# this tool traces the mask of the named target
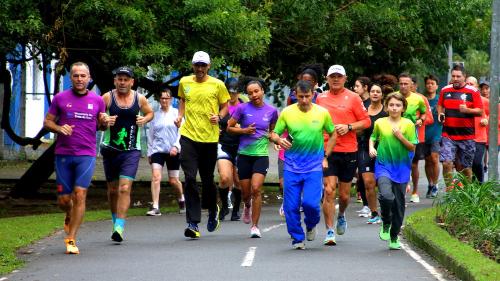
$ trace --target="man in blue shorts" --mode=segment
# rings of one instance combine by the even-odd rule
[[[76,236],[84,216],[87,191],[94,173],[96,154],[96,128],[105,126],[105,105],[102,98],[94,92],[87,89],[90,79],[89,65],[81,62],[76,62],[70,66],[70,76],[72,88],[55,95],[44,121],[44,127],[57,135],[55,154],[55,162],[58,203],[61,209],[65,211],[66,215],[64,223],[66,254],[79,254],[79,250],[76,244]]]
[[[116,242],[123,242],[123,234],[127,212],[130,205],[130,196],[132,184],[135,178],[141,154],[140,129],[147,123],[153,119],[154,115],[153,111],[145,96],[141,95],[132,89],[134,82],[134,72],[128,67],[120,67],[113,72],[115,89],[104,94],[103,98],[106,105],[109,123],[109,126],[105,132],[104,138],[101,148],[105,173],[108,189],[108,199],[112,216],[113,227],[112,240]]]

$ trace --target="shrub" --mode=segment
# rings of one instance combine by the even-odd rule
[[[461,176],[445,194],[437,200],[437,219],[448,232],[462,241],[470,244],[475,248],[479,250],[489,257],[498,262],[500,261],[500,191],[498,182],[490,181],[482,184],[476,181],[472,182]]]

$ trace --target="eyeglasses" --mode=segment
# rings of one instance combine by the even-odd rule
[[[168,97],[170,98],[166,98],[163,97],[159,99],[162,100],[168,100],[172,98]]]

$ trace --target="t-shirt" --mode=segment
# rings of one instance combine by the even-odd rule
[[[368,151],[369,147],[369,139],[373,132],[375,121],[381,118],[389,116],[388,115],[388,113],[382,108],[377,114],[373,115],[369,115],[370,117],[371,123],[370,127],[362,131],[362,132],[358,139],[359,149],[361,150]]]
[[[331,133],[334,132],[334,126],[332,120],[328,111],[320,106],[313,104],[311,109],[307,112],[301,111],[296,103],[285,108],[280,115],[274,130],[276,134],[281,135],[286,129],[293,138],[292,147],[285,152],[284,170],[297,173],[308,173],[314,171],[322,171],[322,161],[324,157],[323,132]]]
[[[56,143],[55,154],[58,155],[83,156],[96,156],[96,133],[98,125],[98,118],[100,113],[105,112],[105,105],[103,99],[94,92],[90,91],[84,95],[75,94],[72,89],[55,94],[48,112],[57,117],[56,124],[61,126],[65,124],[73,126],[72,135],[66,136],[62,134],[58,134]]]
[[[388,177],[393,181],[399,183],[406,183],[410,180],[411,164],[414,152],[408,151],[401,141],[395,137],[392,130],[393,126],[388,117],[384,117],[377,120],[375,123],[373,132],[370,138],[374,141],[378,142],[377,155],[375,162],[375,176],[378,180],[379,177]],[[414,144],[418,143],[414,122],[406,118],[401,118],[399,125],[399,129],[405,138],[410,142]]]
[[[438,142],[441,140],[442,128],[442,123],[439,122],[438,119],[437,105],[439,98],[439,93],[436,93],[435,97],[432,99],[428,99],[429,104],[430,108],[433,118],[434,122],[431,124],[425,126],[425,143],[430,144],[434,142]]]
[[[248,135],[246,134],[240,135],[240,141],[238,151],[239,154],[251,156],[268,156],[268,146],[269,142],[268,138],[270,125],[275,124],[278,118],[278,110],[272,106],[265,104],[259,108],[250,102],[241,104],[236,109],[232,116],[236,121],[240,124],[241,128],[246,128],[253,123],[256,129],[255,134]]]
[[[425,128],[426,126],[431,124],[434,122],[432,114],[430,109],[430,105],[427,98],[421,94],[419,93],[415,93],[420,96],[421,96],[424,101],[426,109],[426,110],[425,114],[426,118],[422,125],[423,126],[421,126],[417,128],[417,132],[419,143],[424,143],[425,141]],[[423,115],[419,111],[418,113],[419,117]]]
[[[410,92],[410,96],[406,97],[407,104],[407,108],[403,114],[403,117],[409,119],[415,124],[416,120],[421,114],[425,114],[426,112],[426,107],[424,99],[424,97],[413,92]]]
[[[441,90],[438,105],[442,106],[445,110],[445,121],[443,125],[442,137],[447,137],[452,140],[472,140],[475,138],[474,115],[470,114],[462,113],[458,110],[461,104],[466,104],[467,108],[484,108],[480,96],[480,94],[477,89],[471,86],[467,85],[459,89],[454,89],[452,85],[448,85]]]
[[[178,111],[176,108],[170,107],[167,112],[163,111],[160,107],[154,114],[154,118],[149,124],[149,129],[147,132],[147,148],[148,146],[147,155],[150,156],[156,153],[166,153],[168,154],[173,147],[176,147],[179,153],[181,147],[179,141],[179,130],[174,122],[178,116]]]
[[[361,99],[358,94],[355,93],[344,88],[339,94],[333,94],[329,91],[319,94],[316,100],[316,104],[320,105],[328,110],[330,114],[334,124],[351,124],[363,120],[364,122],[364,128],[368,128],[370,125],[370,119]],[[353,130],[342,136],[337,135],[336,144],[333,151],[336,152],[356,152],[358,148],[357,141],[356,132]],[[324,138],[325,146],[328,141],[328,135],[325,133]]]
[[[218,142],[219,132],[219,128],[218,124],[210,124],[210,116],[213,114],[218,115],[220,105],[225,103],[230,99],[229,94],[223,82],[218,79],[209,76],[207,81],[200,83],[195,81],[194,75],[182,77],[179,83],[178,96],[185,100],[185,111],[184,115],[185,121],[181,127],[180,134],[196,142],[211,143]]]
[[[481,95],[481,99],[483,104],[483,114],[480,116],[475,116],[474,118],[475,132],[475,141],[481,143],[486,143],[488,138],[487,133],[487,126],[482,126],[480,123],[481,119],[485,119],[484,118],[488,119],[489,117],[489,100]]]

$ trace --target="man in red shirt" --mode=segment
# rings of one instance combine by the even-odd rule
[[[456,155],[459,155],[459,161],[463,167],[462,173],[470,179],[472,178],[472,172],[471,168],[475,152],[475,134],[474,117],[483,115],[483,105],[478,90],[471,86],[465,84],[465,72],[463,66],[459,65],[455,65],[452,69],[451,74],[451,84],[444,87],[441,91],[438,103],[438,121],[443,123],[442,144],[440,151],[440,161],[443,162],[443,175],[446,185],[450,186],[452,178],[453,161],[455,160]]]
[[[349,90],[344,87],[347,77],[344,67],[340,65],[332,65],[327,72],[327,81],[329,86],[329,90],[317,96],[316,103],[328,110],[335,125],[335,129],[337,137],[337,141],[332,153],[328,158],[328,169],[323,171],[324,193],[323,210],[327,232],[324,242],[325,245],[336,245],[335,234],[333,227],[333,220],[335,213],[335,199],[337,180],[339,183],[339,211],[336,228],[338,235],[344,235],[347,225],[344,213],[348,205],[350,198],[350,191],[352,180],[357,168],[357,146],[356,131],[365,129],[369,127],[371,122],[368,114],[359,95]],[[329,140],[325,135],[325,143]]]

